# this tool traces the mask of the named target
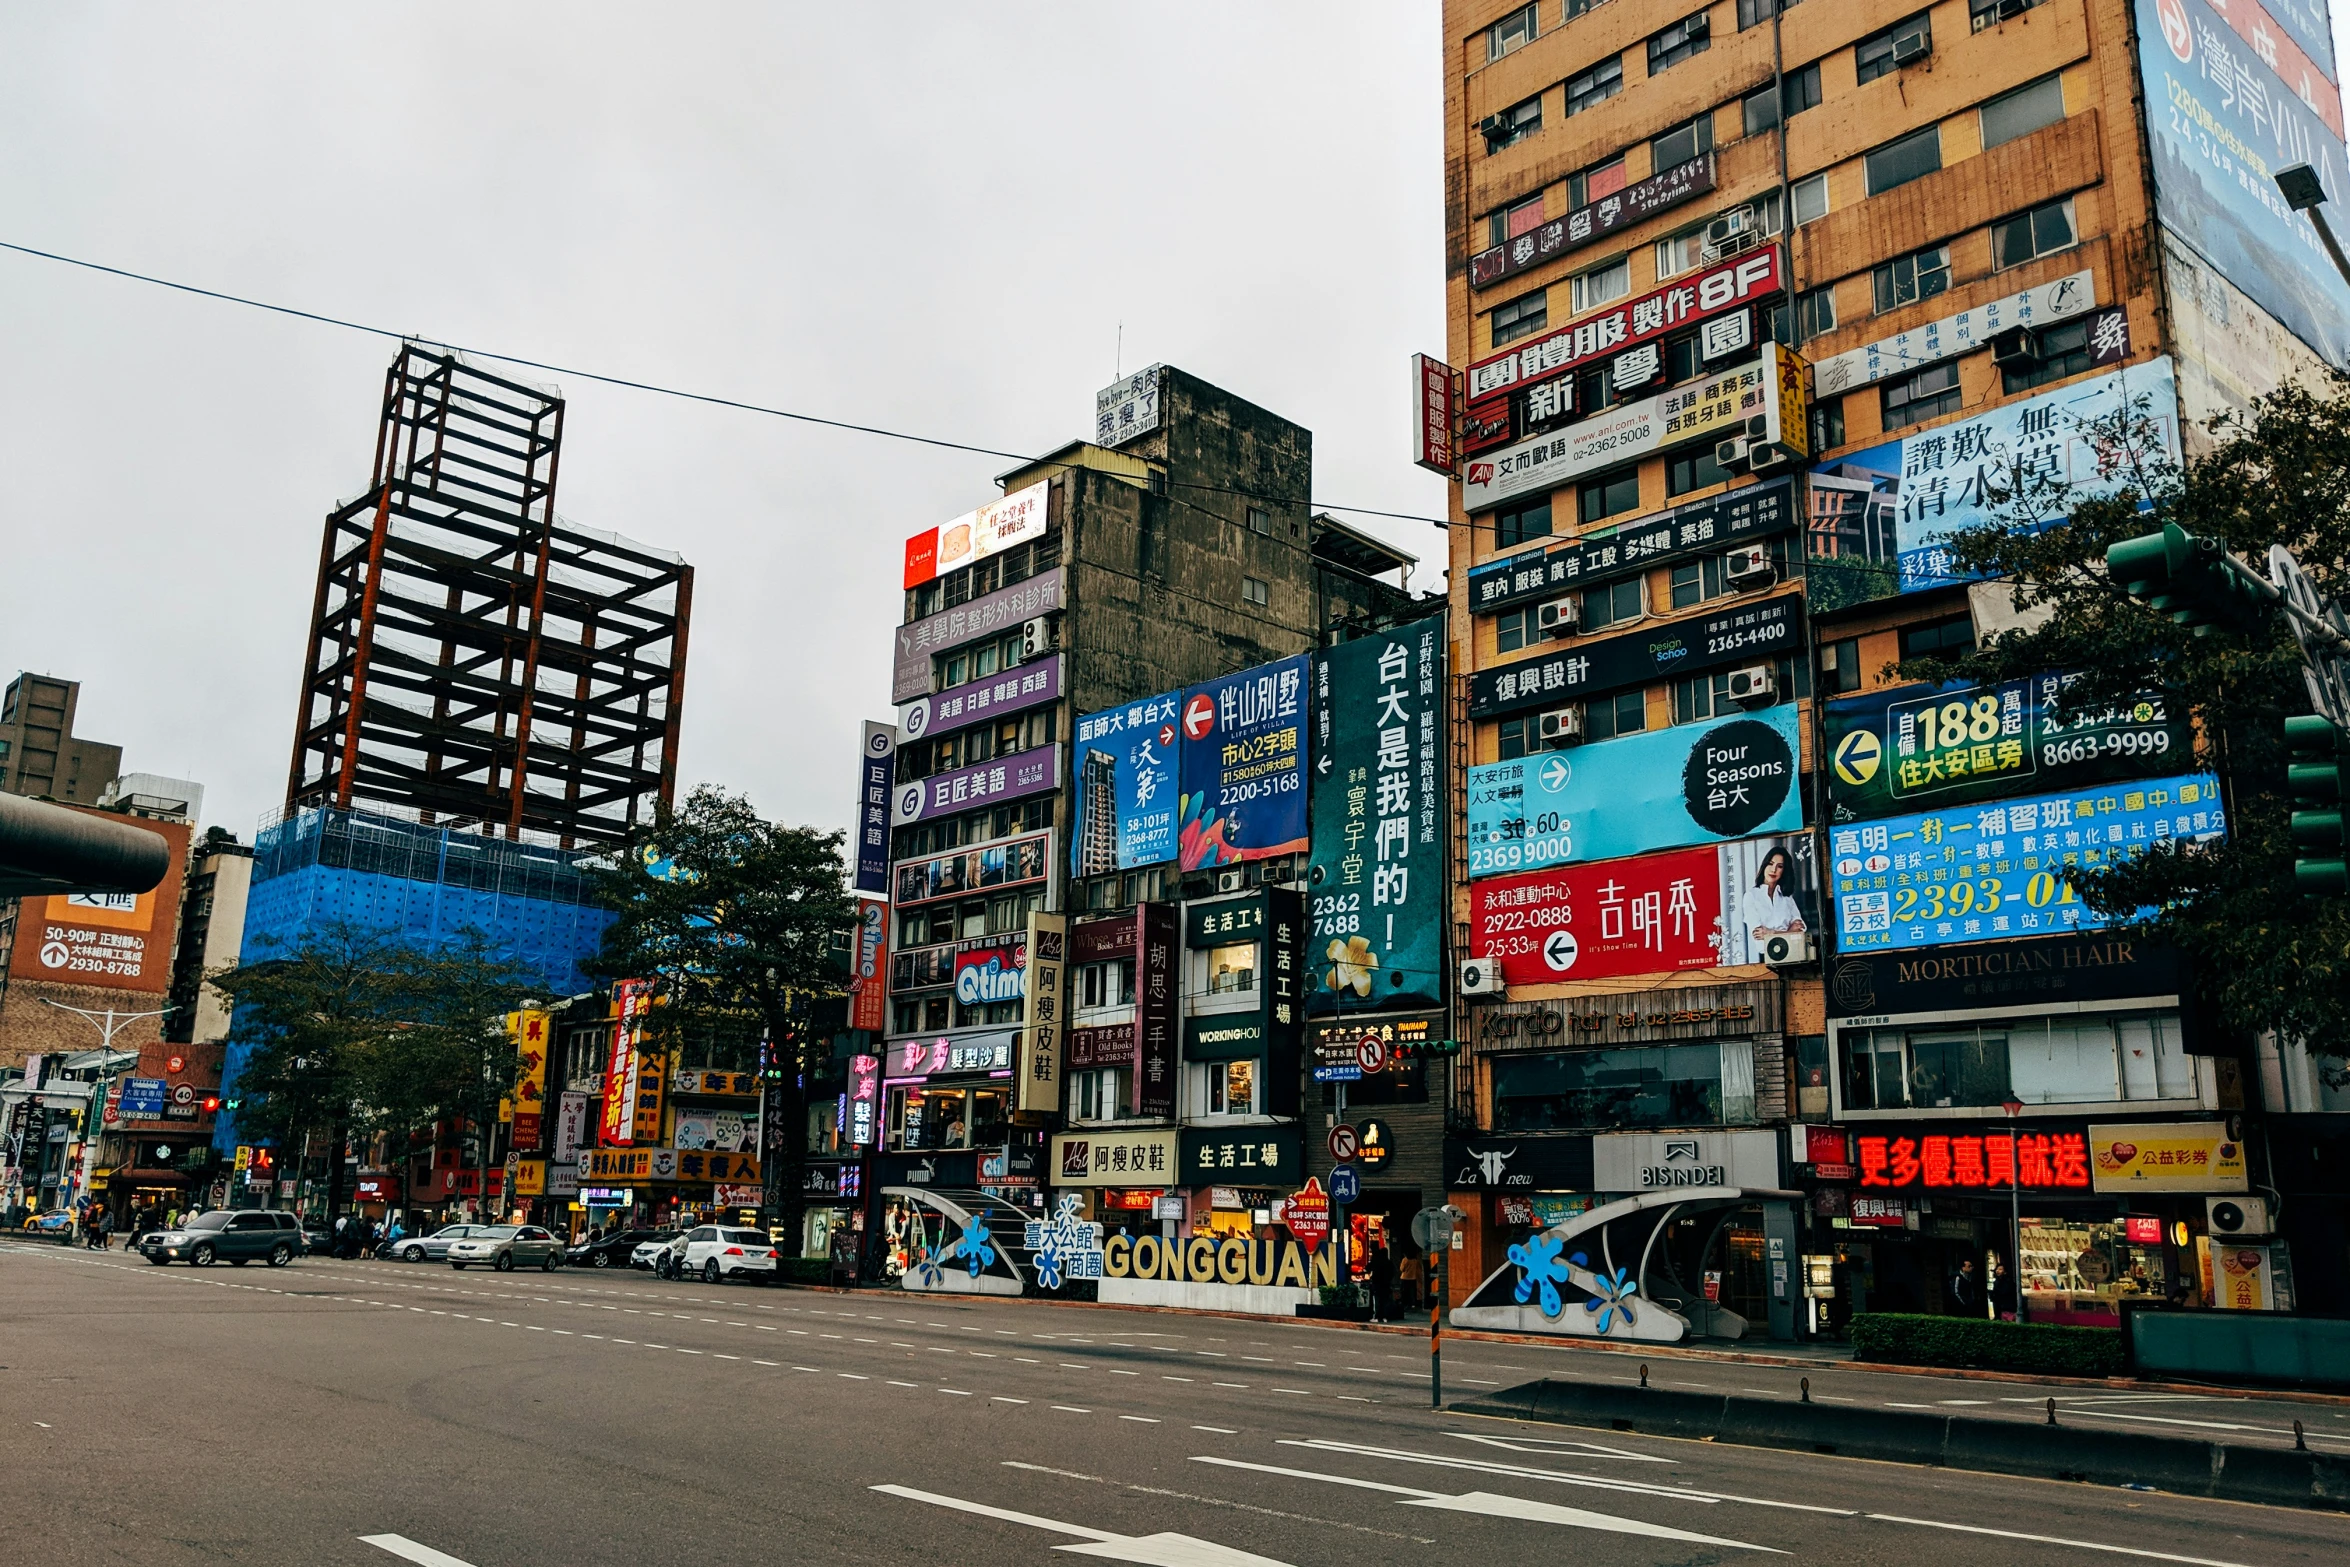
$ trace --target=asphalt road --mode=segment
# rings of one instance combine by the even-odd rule
[[[2350,1558],[2350,1517],[1431,1413],[1421,1346],[1404,1339],[1288,1324],[882,1293],[852,1295],[663,1283],[632,1273],[511,1274],[308,1259],[288,1268],[156,1269],[132,1257],[0,1244],[0,1472],[9,1475],[0,1560],[55,1564],[580,1567],[674,1561],[1049,1563],[1071,1555],[1168,1565],[1500,1562],[1561,1551],[1629,1567],[1782,1553],[1797,1561],[2337,1563]],[[1586,1367],[1629,1374],[1622,1360],[1507,1344],[1456,1344],[1446,1357],[1448,1394]],[[1701,1366],[1708,1385],[1773,1387],[1802,1373],[1718,1362]],[[1969,1386],[1901,1377],[1942,1395],[1973,1396]],[[1658,1364],[1700,1381],[1698,1362]]]

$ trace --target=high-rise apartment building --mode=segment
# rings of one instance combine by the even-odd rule
[[[1527,1226],[1659,1183],[1803,1190],[1806,1200],[1719,1200],[1724,1218],[1661,1235],[1643,1294],[1706,1332],[1828,1332],[1854,1309],[1940,1310],[1956,1262],[2011,1250],[2006,1210],[1977,1197],[2013,1098],[2026,1137],[2020,1274],[2046,1320],[2093,1320],[2112,1304],[2074,1259],[2103,1246],[2119,1271],[2193,1280],[2200,1195],[2162,1209],[2175,1243],[2129,1253],[2080,1156],[2103,1124],[2170,1121],[2191,1142],[2241,1103],[2238,1064],[2201,1054],[2179,965],[2068,907],[2060,870],[2108,843],[2224,830],[2184,729],[2152,707],[2168,762],[2089,774],[2054,740],[2061,678],[1955,693],[1899,683],[1895,662],[1968,648],[2015,617],[2009,588],[1958,578],[1944,544],[1962,526],[2055,519],[2066,495],[2019,515],[2019,476],[2082,498],[2206,446],[2209,418],[2346,357],[2350,292],[2271,176],[2299,162],[2344,196],[2341,90],[2320,0],[1715,0],[1450,0],[1444,9],[1448,348],[1459,418],[1451,580],[1470,769],[1458,908],[1484,991],[1465,1001],[1450,1164],[1477,1278]],[[1507,1292],[1470,1319],[1510,1326]]]

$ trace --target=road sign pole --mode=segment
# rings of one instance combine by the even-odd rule
[[[1442,1246],[1435,1251],[1436,1263],[1430,1305],[1431,1394],[1432,1409],[1442,1410],[1441,1355],[1441,1326],[1450,1236],[1439,1237]]]
[[[1332,1219],[1336,1237],[1336,1272],[1340,1282],[1351,1286],[1351,1231],[1347,1222],[1345,1205],[1334,1200],[1332,1206]],[[1342,1080],[1334,1083],[1334,1101],[1333,1124],[1344,1123],[1346,1111],[1346,1083]]]

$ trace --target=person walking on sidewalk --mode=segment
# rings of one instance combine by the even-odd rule
[[[1382,1321],[1393,1320],[1395,1313],[1394,1291],[1395,1271],[1392,1256],[1384,1242],[1373,1247],[1367,1260],[1367,1270],[1371,1287],[1373,1318]]]
[[[1960,1315],[1982,1316],[1983,1303],[1973,1257],[1963,1258],[1949,1282],[1949,1290],[1952,1301]]]

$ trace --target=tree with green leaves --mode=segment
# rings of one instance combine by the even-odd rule
[[[798,1236],[805,1204],[802,1173],[808,1145],[808,1082],[829,1063],[830,1041],[807,1026],[806,998],[839,992],[838,940],[856,916],[843,871],[842,834],[767,822],[742,798],[702,784],[680,806],[664,808],[600,877],[600,893],[618,913],[588,971],[609,980],[651,981],[655,1002],[646,1014],[646,1046],[671,1052],[690,1034],[756,1028],[768,1042],[770,1067],[762,1121],[762,1165],[771,1219],[787,1236]]]
[[[2310,710],[2297,643],[2279,609],[2190,629],[2129,594],[2106,567],[2107,547],[2173,524],[2218,543],[2263,574],[2269,545],[2291,548],[2326,599],[2350,594],[2350,376],[2314,392],[2289,385],[2213,428],[2214,448],[2182,465],[2163,460],[2144,404],[2092,424],[2083,436],[2129,479],[2120,494],[2067,507],[2045,475],[2007,474],[2005,521],[1962,530],[1950,543],[1957,573],[2007,579],[2020,623],[1967,657],[1907,661],[1900,674],[1926,680],[2002,681],[2054,670],[2077,672],[2057,715],[2062,720],[2130,704],[2154,692],[2195,719],[2201,760],[2225,780],[2229,832],[2224,841],[2171,845],[2108,868],[2073,872],[2071,880],[2091,909],[2127,919],[2148,910],[2136,929],[2189,955],[2200,999],[2224,1034],[2239,1040],[2269,1029],[2336,1057],[2350,1051],[2350,900],[2305,898],[2295,884],[2283,719]],[[2041,530],[2016,523],[2062,513],[2063,520]]]

